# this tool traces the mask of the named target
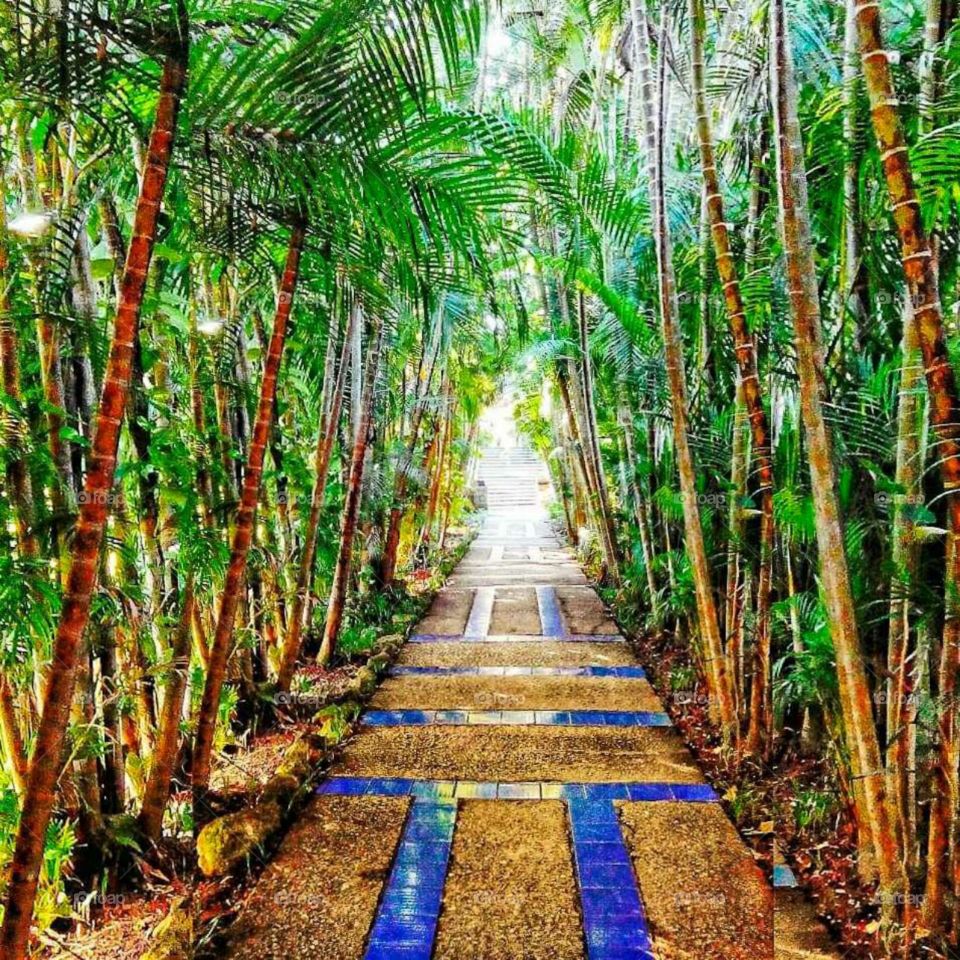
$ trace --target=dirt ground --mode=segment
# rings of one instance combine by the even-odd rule
[[[435,960],[582,960],[584,953],[577,889],[565,821],[564,804],[557,802],[490,801],[474,800],[461,802],[434,956]]]

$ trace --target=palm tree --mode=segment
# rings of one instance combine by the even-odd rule
[[[356,534],[368,447],[371,437],[375,393],[384,328],[383,321],[375,318],[371,320],[370,341],[360,405],[361,416],[357,429],[350,464],[350,469],[341,521],[338,553],[328,605],[323,637],[318,659],[321,664],[329,663],[335,650],[343,620],[347,590],[352,570],[353,543]]]
[[[256,416],[244,476],[243,488],[234,528],[229,568],[220,601],[215,631],[211,645],[208,671],[198,718],[192,770],[192,781],[195,809],[200,812],[209,785],[214,735],[231,641],[252,539],[266,453],[273,421],[280,367],[300,271],[300,264],[306,237],[306,224],[301,220],[294,223],[290,231],[286,259],[280,282],[269,349],[265,361]]]
[[[761,503],[760,558],[756,614],[757,630],[755,664],[752,677],[750,723],[745,749],[754,754],[762,753],[771,721],[769,696],[770,644],[770,611],[774,529],[773,500],[773,471],[770,457],[771,441],[758,373],[754,342],[746,320],[746,313],[733,252],[730,244],[717,171],[707,104],[704,53],[705,16],[703,0],[690,0],[690,17],[692,46],[691,65],[702,171],[706,195],[705,201],[719,274],[734,342],[739,374],[738,389],[747,412],[752,434]]]
[[[661,324],[673,419],[673,431],[682,495],[686,549],[690,559],[695,585],[699,627],[704,648],[711,699],[711,710],[718,720],[728,743],[735,744],[738,738],[738,727],[733,699],[733,691],[720,631],[700,513],[695,468],[689,442],[685,371],[681,338],[677,325],[678,303],[668,222],[664,175],[666,158],[667,109],[666,58],[662,45],[666,36],[666,11],[663,11],[660,30],[661,44],[654,129],[656,140],[654,145],[647,144],[658,268]]]
[[[49,673],[18,831],[0,943],[4,955],[19,960],[26,952],[46,829],[54,805],[56,784],[61,770],[62,749],[72,702],[84,631],[89,620],[91,600],[97,581],[105,523],[112,495],[121,425],[126,407],[141,310],[176,133],[177,118],[186,83],[188,42],[183,10],[179,10],[180,22],[171,30],[159,85],[157,105],[138,197],[132,236],[120,285],[119,302],[92,442],[92,451],[70,555],[70,569],[52,658],[57,667]]]
[[[354,306],[347,311],[348,318],[335,380],[329,389],[330,404],[321,422],[315,458],[315,476],[294,597],[277,680],[278,691],[288,691],[301,648],[301,638],[310,582],[315,560],[319,524],[334,443],[343,403],[348,362],[348,355],[359,310]],[[330,339],[335,343],[334,330],[331,326]]]
[[[947,533],[944,628],[938,682],[940,698],[938,788],[930,822],[924,914],[926,924],[937,927],[944,913],[952,839],[955,834],[960,787],[957,768],[960,763],[960,721],[956,704],[957,676],[960,664],[960,555],[957,545],[960,534],[960,442],[958,435],[960,412],[955,375],[947,350],[937,272],[914,182],[886,48],[883,43],[880,11],[877,6],[856,0],[856,18],[866,88],[869,96],[872,118],[897,231],[912,316],[924,362],[932,426],[936,435],[941,477],[946,495]]]
[[[785,790],[816,768],[818,797],[857,819],[857,871],[886,909],[926,884],[924,951],[958,931],[948,892],[956,883],[956,393],[948,358],[959,262],[952,238],[957,192],[955,0],[933,0],[890,20],[887,41],[871,3],[780,3],[706,5],[570,3],[490,9],[453,0],[301,0],[297,4],[160,6],[70,0],[55,9],[27,0],[0,13],[1,84],[0,353],[3,447],[0,517],[0,806],[24,816],[6,932],[22,948],[30,920],[42,931],[68,885],[111,890],[128,814],[152,855],[179,846],[178,863],[190,860],[189,828],[220,805],[221,745],[275,722],[267,697],[325,681],[323,668],[296,669],[315,641],[336,672],[355,669],[375,635],[397,630],[464,513],[482,409],[507,376],[519,392],[516,422],[548,465],[569,539],[622,622],[669,647],[670,683],[690,673],[711,697],[712,717],[690,712],[707,743],[738,738]],[[155,89],[171,56],[190,73],[179,120]],[[177,147],[162,187],[147,136],[163,122]],[[487,15],[512,39],[477,63]],[[890,71],[917,75],[916,94],[895,104]],[[890,197],[903,260],[876,222]],[[758,767],[722,750],[737,785]],[[925,472],[929,429],[945,488]],[[904,927],[883,925],[876,938],[911,939],[910,909]],[[192,762],[198,805],[180,813]],[[870,93],[877,144],[861,137]],[[793,836],[825,840],[826,818]],[[107,507],[86,504],[83,479]],[[818,160],[806,171],[801,141]],[[765,202],[775,176],[779,204]]]
[[[782,0],[774,0],[770,12],[770,68],[777,164],[777,180],[786,273],[800,382],[802,416],[808,445],[821,576],[835,652],[845,736],[854,779],[862,784],[858,797],[858,820],[867,826],[874,843],[885,909],[892,912],[896,894],[906,888],[896,845],[895,823],[890,807],[861,648],[838,503],[832,438],[823,412],[826,398],[820,311],[808,209],[806,174],[797,109],[792,57]]]
[[[143,835],[154,843],[160,838],[164,814],[169,798],[174,767],[180,743],[179,732],[187,684],[192,638],[192,630],[196,599],[194,580],[189,576],[184,589],[181,612],[171,653],[171,674],[164,698],[157,739],[151,762],[150,774],[144,792],[139,815],[139,822]]]

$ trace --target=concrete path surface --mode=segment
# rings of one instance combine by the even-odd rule
[[[231,932],[228,955],[235,960],[431,960],[654,960],[763,960],[774,957],[774,894],[675,731],[650,684],[569,551],[561,546],[537,504],[491,505],[482,531],[421,624],[362,719],[361,729],[265,870]],[[536,467],[519,464],[517,483],[535,483]]]

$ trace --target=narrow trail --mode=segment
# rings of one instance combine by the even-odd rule
[[[761,960],[774,957],[774,894],[675,730],[634,657],[569,551],[561,547],[537,501],[538,463],[521,451],[488,451],[480,471],[488,489],[489,511],[481,533],[438,597],[364,715],[361,728],[262,876],[229,935],[231,960],[431,960],[678,960]],[[824,932],[812,933],[805,914],[800,929],[809,939],[777,947],[776,957],[819,957]]]

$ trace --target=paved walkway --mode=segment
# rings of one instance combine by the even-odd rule
[[[773,893],[665,714],[662,705],[577,564],[534,504],[501,508],[493,502],[482,532],[431,608],[362,719],[361,730],[286,839],[232,929],[229,956],[236,960],[431,960],[762,960],[773,957]],[[527,467],[518,481],[533,482]]]

